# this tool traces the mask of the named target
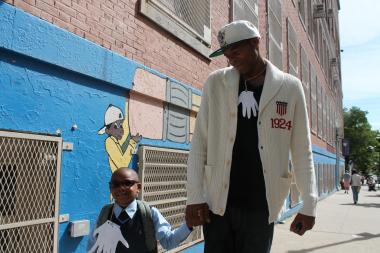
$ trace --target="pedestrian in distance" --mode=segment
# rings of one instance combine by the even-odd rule
[[[362,178],[355,169],[353,171],[352,169],[351,186],[353,194],[353,199],[355,206],[358,202],[358,200],[361,187],[362,184],[361,179]]]
[[[133,169],[127,168],[118,168],[112,175],[109,188],[116,203],[105,205],[102,209],[98,217],[96,225],[93,232],[91,233],[87,248],[89,253],[99,253],[103,252],[116,253],[157,253],[157,239],[165,249],[171,249],[177,246],[188,237],[191,232],[192,228],[184,224],[173,231],[169,223],[155,207],[151,207],[145,202],[136,199],[141,189],[141,183],[139,182],[137,173]]]
[[[220,48],[209,56],[224,55],[231,66],[216,71],[210,74],[204,86],[202,100],[197,119],[188,162],[187,187],[188,195],[186,211],[186,222],[192,226],[203,225],[205,245],[204,253],[252,253],[270,252],[272,242],[274,223],[278,218],[288,195],[293,175],[303,200],[303,206],[291,225],[291,231],[301,235],[314,226],[317,196],[307,111],[302,85],[299,79],[280,70],[259,54],[260,35],[258,29],[251,22],[239,20],[228,24],[221,28],[218,34]],[[289,170],[289,152],[292,160],[292,171]]]
[[[343,179],[343,183],[344,189],[346,194],[349,194],[350,186],[351,179],[351,175],[347,172],[345,174],[344,172]]]

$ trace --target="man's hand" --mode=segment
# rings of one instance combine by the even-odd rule
[[[301,236],[308,230],[311,230],[313,227],[315,223],[315,217],[311,216],[309,216],[298,213],[295,218],[290,227],[290,231],[291,231]]]
[[[200,203],[202,204],[197,204],[187,205],[186,208],[186,212],[185,217],[187,226],[189,227],[193,227],[205,224],[205,222],[209,223],[210,222],[209,215],[209,208],[207,204],[205,203]]]

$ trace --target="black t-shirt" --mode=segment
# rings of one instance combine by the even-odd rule
[[[254,87],[246,86],[241,75],[239,83],[239,99],[237,121],[237,128],[235,141],[233,149],[230,177],[230,183],[227,206],[239,207],[259,212],[268,214],[265,186],[260,155],[258,147],[258,133],[257,128],[258,108],[263,86]],[[256,99],[257,107],[251,108],[255,101]],[[243,106],[242,100],[246,100],[243,102],[248,106]],[[254,116],[253,110],[256,110],[256,116]],[[243,108],[248,108],[244,113]]]

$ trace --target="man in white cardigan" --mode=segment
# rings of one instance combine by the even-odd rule
[[[247,21],[235,21],[221,28],[218,34],[218,40],[221,48],[209,56],[213,57],[224,54],[231,66],[211,73],[204,86],[200,110],[198,114],[188,162],[188,171],[186,221],[193,226],[203,225],[206,253],[229,253],[270,252],[273,235],[273,224],[277,220],[289,191],[293,175],[304,204],[291,225],[291,231],[301,235],[314,226],[317,197],[308,120],[305,98],[300,80],[278,69],[271,63],[259,55],[260,35],[256,27]],[[289,169],[289,153],[293,168]]]

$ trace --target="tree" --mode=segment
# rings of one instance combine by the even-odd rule
[[[357,107],[353,107],[350,109],[344,109],[344,134],[346,139],[349,139],[350,145],[350,153],[348,159],[346,156],[346,160],[351,160],[353,162],[354,168],[366,174],[373,172],[377,169],[378,163],[378,157],[379,153],[375,152],[379,149],[379,143],[376,138],[380,135],[378,131],[373,131],[370,124],[369,124],[366,116],[369,112],[363,111]]]

